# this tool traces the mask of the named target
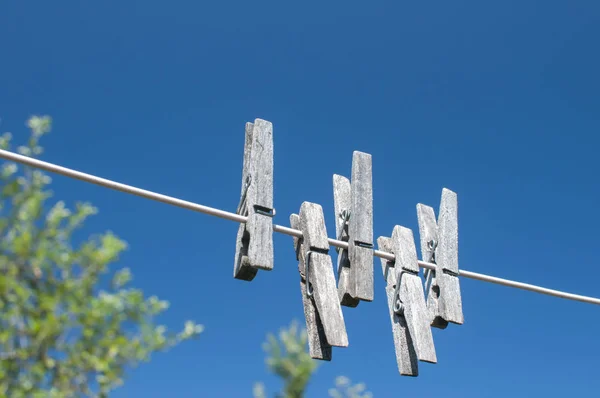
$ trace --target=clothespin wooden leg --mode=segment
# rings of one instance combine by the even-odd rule
[[[340,250],[338,256],[338,293],[341,304],[350,307],[356,307],[360,301],[373,301],[373,211],[372,188],[372,160],[370,154],[355,151],[353,155],[352,168],[352,181],[335,174],[333,179],[334,191],[334,201],[336,224],[336,232],[339,240],[347,241],[349,245],[348,250]]]
[[[418,358],[404,317],[399,315],[393,310],[396,303],[396,271],[393,263],[385,259],[381,258],[381,263],[383,275],[386,282],[386,292],[392,328],[395,351],[399,373],[404,376],[418,376]],[[391,239],[386,237],[379,237],[377,240],[379,250],[392,253]]]
[[[312,297],[323,325],[327,341],[331,346],[348,347],[348,340],[344,320],[337,294],[337,291],[331,258],[328,253],[329,247],[323,212],[321,205],[305,202],[301,205],[300,216],[300,224],[303,235],[303,242],[305,273],[307,280],[307,289]]]
[[[248,257],[248,247],[249,235],[244,224],[240,224],[236,240],[236,245],[234,269],[234,277],[237,279],[249,281],[253,280],[257,273],[258,269],[250,265]]]
[[[365,301],[372,301],[374,297],[373,266],[373,209],[372,176],[372,159],[370,154],[355,151],[353,155],[351,184],[352,188],[352,204],[349,225],[349,256],[351,267],[351,276],[354,286],[353,297]]]
[[[417,211],[421,241],[421,247],[422,257],[424,261],[436,264],[436,270],[428,272],[428,285],[427,304],[432,317],[431,326],[443,329],[447,327],[448,323],[462,324],[464,320],[458,272],[458,221],[457,196],[453,191],[443,188],[439,219],[437,223],[434,211],[431,207],[420,204],[417,205]]]
[[[351,216],[351,183],[347,178],[339,175],[333,175],[334,199],[334,203],[336,234],[337,239],[343,241],[347,242],[349,239],[348,223]],[[341,305],[351,307],[356,307],[361,301],[354,297],[354,282],[351,278],[351,267],[347,249],[338,249],[337,263],[338,277],[338,294]]]
[[[456,193],[444,188],[442,194],[438,224],[439,236],[440,241],[439,246],[439,252],[436,256],[436,260],[440,263],[443,271],[443,277],[440,292],[443,298],[441,302],[441,309],[445,319],[449,322],[457,324],[463,324],[464,318],[462,307],[462,300],[458,275],[459,271],[458,260],[458,206]]]
[[[247,222],[239,228],[236,244],[236,253],[234,267],[234,278],[251,281],[257,273],[257,269],[271,270],[274,264],[273,245],[273,218],[275,211],[273,207],[273,128],[270,122],[260,119],[256,119],[254,124],[250,123],[246,124],[243,171],[242,176],[242,191],[237,213],[248,217]]]
[[[395,311],[402,314],[405,319],[419,360],[433,363],[437,362],[432,333],[430,327],[430,317],[426,305],[423,287],[419,274],[419,268],[413,234],[411,230],[397,225],[393,232],[391,242],[392,251],[395,257],[396,279],[396,298]]]
[[[249,281],[253,280],[257,273],[257,268],[251,266],[248,258],[249,236],[246,224],[243,223],[239,225],[236,241],[236,247],[234,265],[234,278]],[[238,214],[247,215],[247,197],[248,191],[252,178],[250,175],[250,168],[254,123],[247,122],[245,128],[245,133],[244,152],[242,178],[241,197],[237,212]]]
[[[327,342],[322,322],[315,304],[313,300],[307,293],[305,270],[305,251],[303,248],[302,238],[294,237],[294,247],[296,251],[297,260],[299,261],[298,267],[300,275],[300,287],[306,324],[310,358],[322,360],[330,361],[332,357],[332,347]],[[295,229],[301,229],[299,215],[293,214],[290,217],[290,226]]]

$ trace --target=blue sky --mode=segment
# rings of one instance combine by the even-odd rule
[[[416,203],[421,202],[437,208],[443,186],[459,193],[460,268],[598,297],[599,188],[598,158],[600,111],[600,5],[595,1],[410,2],[152,1],[65,2],[4,2],[0,7],[0,129],[25,140],[24,120],[31,114],[51,114],[55,122],[42,159],[232,212],[238,204],[245,122],[260,117],[274,122],[276,223],[285,225],[304,200],[323,205],[331,237],[334,231],[332,173],[350,174],[353,149],[373,154],[375,236],[389,235],[397,223],[417,230]],[[293,245],[289,236],[275,235],[275,269],[248,283],[231,278],[237,224],[89,185],[57,176],[53,185],[58,199],[91,201],[101,209],[83,233],[113,230],[131,246],[118,265],[132,267],[136,285],[171,302],[171,310],[160,320],[175,329],[191,318],[206,325],[205,334],[130,372],[127,382],[113,397],[248,397],[254,381],[264,381],[272,393],[279,385],[266,371],[261,344],[266,334],[296,319],[304,323]],[[445,395],[451,397],[553,397],[593,395],[600,387],[596,359],[600,354],[598,307],[462,279],[465,325],[434,331],[438,365],[421,364],[418,379],[398,376],[382,277],[376,261],[375,302],[344,310],[350,348],[334,350],[333,362],[321,365],[306,395],[322,398],[338,374],[366,383],[376,397]]]

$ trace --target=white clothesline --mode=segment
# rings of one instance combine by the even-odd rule
[[[171,205],[241,223],[246,223],[247,217],[237,214],[191,202],[106,179],[15,153],[0,149],[0,158],[20,163],[29,166],[115,190]],[[520,282],[468,271],[460,269],[459,276],[501,285],[548,295],[571,300],[600,305],[600,298],[579,295]],[[302,237],[302,232],[285,226],[273,225],[273,231],[297,237]],[[383,251],[373,250],[374,256],[394,261],[394,255]],[[329,238],[328,241],[331,246],[347,249],[349,243]],[[420,268],[435,269],[435,264],[418,261]]]

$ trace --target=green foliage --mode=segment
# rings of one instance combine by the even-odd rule
[[[267,341],[262,345],[267,354],[266,362],[269,370],[283,380],[284,384],[283,391],[275,396],[285,398],[297,398],[302,397],[310,379],[317,367],[317,363],[310,356],[306,351],[307,335],[305,329],[299,329],[297,322],[293,322],[288,328],[281,329],[279,335],[279,340],[272,334],[267,335]],[[264,387],[260,384],[256,384],[254,390],[254,394],[256,398],[266,397]]]
[[[77,204],[72,212],[60,201],[48,208],[52,193],[47,189],[51,178],[40,171],[5,163],[0,169],[0,395],[14,398],[29,397],[106,397],[109,392],[121,384],[126,370],[142,361],[147,361],[154,351],[167,349],[202,332],[201,326],[189,321],[180,333],[168,332],[164,326],[155,324],[154,318],[168,308],[168,303],[154,296],[146,297],[142,291],[128,286],[132,278],[130,270],[125,268],[114,273],[110,284],[104,282],[110,274],[109,265],[118,259],[126,244],[111,232],[92,237],[75,247],[72,243],[73,235],[88,217],[97,213],[97,209],[87,203]],[[51,118],[34,116],[26,123],[33,133],[26,145],[16,149],[25,156],[37,156],[43,152],[38,140],[51,129]],[[9,150],[11,135],[7,133],[0,137],[0,148]]]
[[[336,387],[329,390],[329,394],[331,398],[371,398],[373,397],[372,393],[365,391],[367,386],[363,383],[352,385],[351,381],[347,377],[339,376],[335,380]]]
[[[302,398],[306,389],[318,366],[318,362],[312,359],[306,349],[307,345],[307,334],[305,328],[299,328],[298,323],[293,321],[289,327],[280,330],[278,340],[273,334],[269,334],[263,347],[267,355],[266,362],[269,370],[283,380],[283,387],[281,392],[274,396],[278,398]],[[364,391],[367,387],[363,384],[352,385],[348,378],[341,376],[336,379],[336,388],[329,389],[329,395],[334,398],[372,398],[372,394]],[[256,383],[254,387],[253,392],[255,398],[266,398],[267,396],[263,383]]]

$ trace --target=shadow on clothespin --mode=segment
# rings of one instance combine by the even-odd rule
[[[425,270],[427,297],[427,304],[431,317],[431,326],[442,329],[446,328],[448,323],[463,324],[464,320],[458,272],[458,221],[457,196],[454,192],[444,188],[442,192],[439,217],[437,223],[433,208],[422,204],[417,204],[417,211],[420,234],[422,261],[436,264],[436,270]]]
[[[373,210],[372,187],[372,159],[370,154],[355,151],[353,155],[352,168],[352,182],[345,177],[338,175],[333,175],[335,217],[336,221],[336,239],[348,242],[349,246],[348,250],[338,249],[338,294],[340,302],[343,306],[356,307],[361,301],[372,301],[374,296],[373,287]]]
[[[419,273],[416,250],[412,230],[397,225],[393,231],[392,238],[379,237],[377,241],[380,250],[394,254],[395,258],[394,264],[382,258],[382,269],[386,285],[386,290],[399,372],[401,375],[412,376],[418,376],[418,364],[417,359],[425,362],[436,363],[437,359],[431,330],[429,313],[427,309],[423,287]]]
[[[273,238],[273,217],[275,213],[273,205],[273,127],[270,122],[257,118],[254,123],[246,123],[241,195],[240,202],[237,209],[237,213],[248,217],[247,223],[240,224],[236,241],[236,250],[234,264],[234,278],[250,281],[256,276],[258,269],[267,270],[272,270],[274,263]]]
[[[312,358],[330,361],[332,355],[331,346],[348,347],[348,340],[342,310],[338,300],[332,261],[328,253],[329,246],[322,207],[315,203],[304,202],[301,207],[300,215],[292,214],[290,218],[291,228],[302,230],[303,238],[294,238],[294,245],[299,263],[298,267],[301,278],[300,284],[306,322],[309,345],[309,352]]]

